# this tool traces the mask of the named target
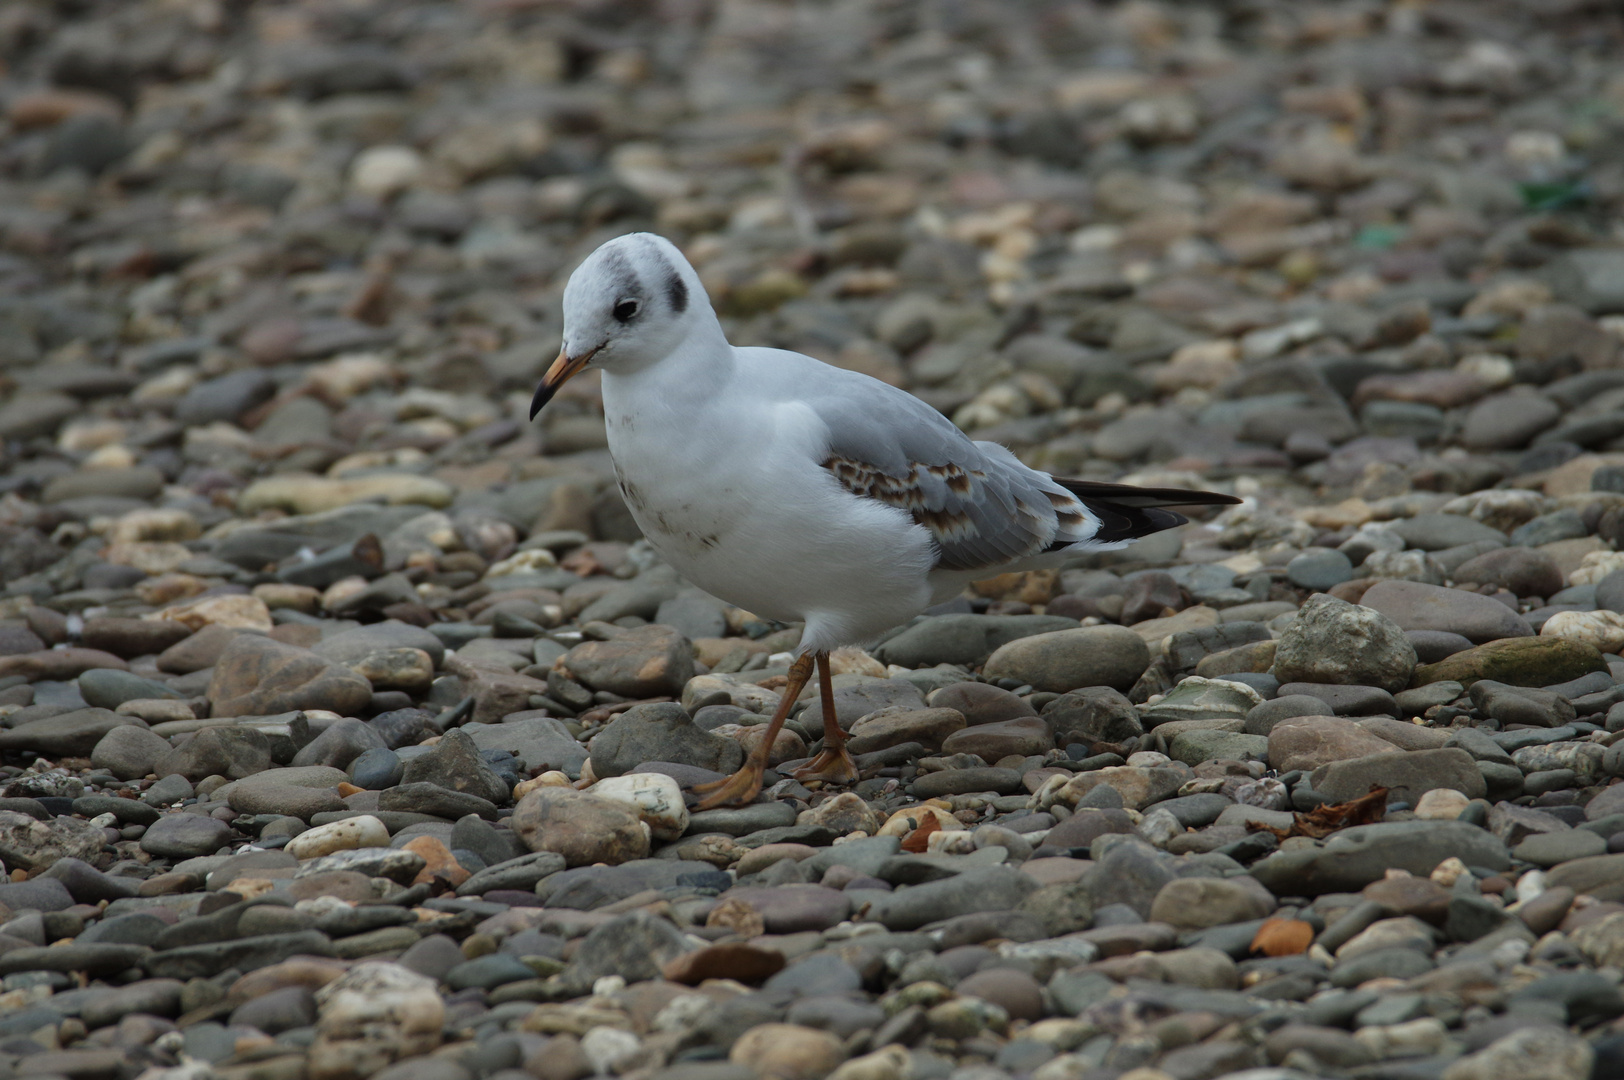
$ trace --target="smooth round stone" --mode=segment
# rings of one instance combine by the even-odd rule
[[[1395,438],[1408,437],[1422,443],[1431,442],[1442,434],[1447,423],[1442,408],[1422,402],[1379,400],[1369,401],[1360,412],[1360,419],[1367,433],[1373,436]]]
[[[536,972],[512,954],[497,952],[456,965],[445,974],[444,981],[454,991],[476,987],[487,990],[509,983],[536,977]]]
[[[1362,953],[1348,960],[1340,961],[1333,967],[1330,976],[1333,985],[1339,987],[1351,987],[1376,978],[1410,979],[1434,969],[1436,965],[1429,953],[1407,947],[1390,947]]]
[[[1033,716],[963,728],[941,742],[944,754],[973,753],[987,761],[997,761],[1010,756],[1024,757],[1043,754],[1053,747],[1053,740],[1043,719]]]
[[[1426,513],[1388,523],[1386,528],[1404,540],[1406,546],[1430,552],[1482,541],[1506,542],[1506,534],[1472,518],[1457,514]]]
[[[429,630],[450,650],[456,650],[474,640],[495,636],[491,625],[452,622],[434,624]]]
[[[375,747],[364,751],[351,761],[348,770],[351,784],[367,790],[380,791],[400,784],[404,776],[405,767],[400,757],[393,749]]]
[[[1438,662],[1448,657],[1472,647],[1472,641],[1460,634],[1447,631],[1427,630],[1407,630],[1406,634],[1416,651],[1419,663],[1428,664]]]
[[[1012,1075],[1029,1075],[1040,1066],[1057,1056],[1057,1050],[1044,1042],[1028,1038],[1016,1038],[999,1049],[995,1064],[1006,1073]]]
[[[72,810],[76,814],[89,818],[112,812],[122,824],[151,825],[160,818],[159,811],[138,800],[121,798],[107,795],[84,795],[74,800]]]
[[[219,420],[233,420],[244,411],[273,397],[277,386],[268,374],[256,368],[227,374],[199,383],[190,390],[177,406],[175,419],[185,425],[203,425]]]
[[[773,887],[746,886],[733,890],[729,895],[749,904],[762,914],[768,933],[794,933],[825,930],[848,917],[852,907],[852,899],[842,892],[816,885],[792,884]]]
[[[179,774],[170,774],[159,779],[142,794],[142,801],[150,806],[159,807],[177,803],[192,797],[195,792],[191,782]],[[117,731],[131,730],[122,727]]]
[[[310,1026],[316,1022],[316,1004],[311,990],[302,986],[288,986],[261,995],[239,1006],[231,1015],[231,1024],[255,1028],[272,1035],[297,1028]]]
[[[171,925],[159,916],[145,912],[134,912],[129,914],[105,918],[87,928],[76,940],[81,943],[129,944],[154,947],[160,935]]]
[[[1592,599],[1597,608],[1624,612],[1624,570],[1614,570],[1596,584]]]
[[[1321,684],[1301,682],[1282,684],[1281,697],[1306,696],[1316,698],[1333,714],[1340,716],[1395,715],[1398,710],[1393,696],[1384,690],[1373,686]]]
[[[383,748],[385,743],[376,730],[361,720],[346,718],[330,724],[294,755],[291,764],[296,767],[319,765],[345,768],[366,750]]]
[[[153,498],[162,490],[165,478],[159,470],[146,466],[88,469],[56,478],[49,483],[41,495],[42,501],[50,503],[93,497],[112,497],[145,500]]]
[[[496,816],[496,807],[489,801],[462,791],[457,791],[428,782],[402,783],[385,790],[380,799],[379,809],[394,811],[402,811],[456,820],[471,812],[492,821]]]
[[[789,991],[802,996],[852,993],[860,989],[863,981],[860,973],[838,955],[818,954],[796,962],[771,977],[765,984],[766,989],[773,991]]]
[[[156,856],[179,859],[212,854],[228,843],[233,834],[231,827],[223,821],[199,814],[176,812],[167,814],[148,827],[139,844],[143,851]]]
[[[1233,570],[1217,564],[1190,564],[1171,568],[1166,572],[1178,584],[1199,598],[1204,595],[1229,589],[1234,587],[1237,576]]]
[[[68,889],[61,881],[46,877],[36,877],[29,880],[16,882],[0,881],[0,903],[14,911],[31,908],[43,912],[63,911],[74,905],[75,901]]]
[[[847,1039],[862,1029],[875,1030],[886,1021],[886,1013],[880,1006],[840,994],[804,996],[791,1006],[786,1017],[788,1022],[834,1033]]]
[[[709,732],[719,727],[753,720],[756,715],[741,707],[727,703],[702,706],[693,713],[693,723],[702,730]],[[726,691],[718,691],[720,695]]]
[[[1063,693],[1081,687],[1107,685],[1126,692],[1138,679],[1150,662],[1149,648],[1137,634],[1124,627],[1098,626],[1056,631],[1021,638],[999,648],[987,659],[983,672],[989,679],[1008,678],[1041,690]]]
[[[1183,878],[1170,881],[1159,890],[1151,906],[1150,921],[1170,924],[1181,930],[1203,929],[1228,924],[1247,922],[1267,916],[1274,906],[1272,897],[1251,879],[1229,880],[1213,878]]]
[[[1423,793],[1415,807],[1415,813],[1417,817],[1430,820],[1456,820],[1464,811],[1471,800],[1465,794],[1450,789],[1439,788]]]
[[[1578,605],[1584,609],[1591,609],[1599,606],[1597,602],[1597,584],[1586,584],[1567,587],[1547,598],[1549,604],[1556,605]]]
[[[1394,700],[1405,714],[1421,715],[1434,706],[1448,704],[1460,697],[1466,690],[1459,682],[1444,680],[1409,690],[1402,691],[1394,696]]]
[[[86,568],[82,581],[82,588],[87,590],[94,589],[108,589],[112,590],[129,589],[148,576],[138,568],[106,563],[98,563]]]
[[[1515,847],[1512,853],[1515,858],[1542,867],[1548,868],[1570,860],[1606,854],[1608,843],[1603,837],[1584,829],[1573,829],[1567,831],[1530,835]]]
[[[1232,799],[1220,794],[1208,792],[1174,797],[1155,804],[1156,809],[1168,811],[1185,828],[1198,828],[1213,823],[1226,808],[1235,804]]]
[[[832,1073],[845,1055],[840,1040],[833,1033],[791,1024],[767,1022],[752,1027],[734,1043],[728,1058],[731,1063],[753,1069],[757,1075],[781,1077],[785,1080],[809,1080]]]
[[[1577,776],[1573,769],[1559,768],[1538,771],[1526,774],[1524,780],[1524,794],[1534,796],[1544,795],[1553,792],[1570,790],[1578,785]]]
[[[1506,547],[1477,556],[1455,568],[1454,577],[1459,582],[1494,585],[1506,589],[1519,597],[1534,596],[1550,596],[1565,587],[1567,581],[1554,560],[1548,553],[1527,547]]]
[[[285,844],[288,840],[299,835],[308,830],[306,823],[297,818],[289,816],[276,816],[260,829],[259,838],[262,845],[273,842]]]
[[[1236,672],[1222,676],[1225,680],[1242,684],[1251,688],[1267,701],[1273,699],[1278,693],[1280,685],[1279,680],[1270,672]]]
[[[1268,751],[1267,737],[1239,732],[1230,732],[1211,730],[1197,730],[1180,733],[1170,743],[1168,753],[1175,760],[1194,766],[1211,760],[1267,761]]]
[[[1352,563],[1348,556],[1339,550],[1323,548],[1310,548],[1291,559],[1286,566],[1286,573],[1289,580],[1297,586],[1318,591],[1325,591],[1336,585],[1352,579],[1354,572]]]
[[[449,972],[465,962],[465,957],[455,941],[441,933],[423,938],[402,953],[398,961],[406,969],[443,982]]]
[[[1435,664],[1418,667],[1412,679],[1418,686],[1448,678],[1466,684],[1484,679],[1520,686],[1542,687],[1577,679],[1594,672],[1606,672],[1606,664],[1592,646],[1548,636],[1497,640],[1477,646]]]
[[[59,858],[43,874],[61,881],[78,903],[94,904],[136,895],[136,883],[128,878],[117,878],[106,875],[78,858]]]
[[[86,671],[78,677],[79,692],[88,705],[112,710],[127,701],[139,699],[178,699],[182,697],[165,684],[113,668],[99,668]]]
[[[990,968],[973,974],[960,981],[954,990],[957,994],[981,998],[1003,1008],[1011,1019],[1035,1021],[1043,1017],[1043,1001],[1042,988],[1032,976],[1021,971],[1005,968]]]
[[[753,803],[743,807],[724,807],[692,813],[688,830],[693,833],[722,833],[740,838],[761,830],[789,826],[795,823],[797,814],[793,805],[781,802]]]
[[[1130,626],[1136,623],[1160,616],[1165,609],[1181,610],[1185,605],[1179,584],[1170,574],[1155,569],[1134,574],[1124,579],[1123,606],[1120,621]]]
[[[910,786],[911,793],[922,799],[950,795],[992,791],[1002,794],[1013,794],[1022,790],[1021,773],[1013,769],[990,767],[979,768],[951,769],[921,775]]]
[[[1007,690],[986,683],[960,682],[942,688],[929,695],[927,702],[934,709],[953,709],[963,715],[966,726],[974,726],[1034,716],[1036,712],[1026,700]]]
[[[1568,539],[1573,539],[1590,535],[1583,519],[1577,510],[1570,508],[1563,508],[1536,518],[1513,530],[1510,535],[1510,540],[1513,545],[1537,548],[1542,545]]]

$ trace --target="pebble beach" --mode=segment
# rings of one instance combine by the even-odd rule
[[[1158,2],[938,0],[43,0],[0,4],[0,1080],[1617,1080],[1624,1077],[1624,57],[1624,14],[1587,0]],[[732,343],[793,349],[908,390],[968,432],[1058,476],[1237,495],[1127,548],[985,581],[877,640],[834,653],[833,705],[862,778],[848,787],[800,784],[789,773],[821,750],[823,700],[811,686],[772,746],[765,790],[753,804],[698,811],[691,789],[737,770],[777,710],[801,630],[726,604],[683,581],[642,537],[614,482],[596,376],[581,375],[532,423],[530,395],[559,348],[563,282],[599,243],[634,230],[668,236],[695,265]]]

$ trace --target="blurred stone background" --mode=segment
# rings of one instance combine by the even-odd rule
[[[626,539],[625,514],[597,503],[604,437],[588,379],[532,427],[520,407],[557,345],[561,283],[584,252],[615,233],[653,228],[675,239],[698,265],[735,341],[795,348],[909,388],[972,430],[1053,471],[1114,478],[1139,466],[1237,481],[1291,504],[1424,490],[1460,493],[1561,465],[1624,434],[1615,400],[1624,272],[1616,228],[1624,102],[1618,11],[1589,3],[1090,3],[862,2],[154,3],[13,3],[0,10],[5,126],[0,145],[0,344],[4,489],[71,519],[79,497],[182,500],[207,528],[235,512],[311,509],[324,487],[257,484],[281,475],[416,477],[471,498],[519,478],[580,473],[545,523]]]

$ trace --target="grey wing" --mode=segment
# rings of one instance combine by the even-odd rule
[[[936,569],[964,571],[986,570],[1090,538],[1099,523],[1074,495],[1045,475],[1028,468],[1002,446],[971,440],[941,414],[910,394],[881,384],[872,384],[860,398],[820,398],[810,403],[829,428],[829,447],[823,465],[847,491],[905,510],[933,535],[937,548]]]

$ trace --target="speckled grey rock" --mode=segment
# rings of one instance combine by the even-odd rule
[[[594,738],[590,746],[593,771],[599,777],[620,776],[645,761],[666,761],[692,765],[725,773],[735,771],[743,762],[743,752],[737,742],[700,730],[680,705],[672,704],[637,705],[619,715]]]
[[[1250,872],[1277,896],[1313,896],[1328,892],[1356,891],[1384,876],[1391,866],[1425,877],[1446,858],[1457,857],[1468,865],[1497,870],[1510,866],[1506,846],[1489,832],[1463,821],[1432,821],[1418,820],[1353,827],[1335,834],[1321,846],[1282,850],[1253,865]]]
[[[1306,601],[1279,641],[1273,673],[1282,683],[1299,682],[1372,685],[1390,692],[1406,688],[1416,663],[1414,648],[1397,625],[1375,610],[1346,603],[1324,594],[1317,594]]]

